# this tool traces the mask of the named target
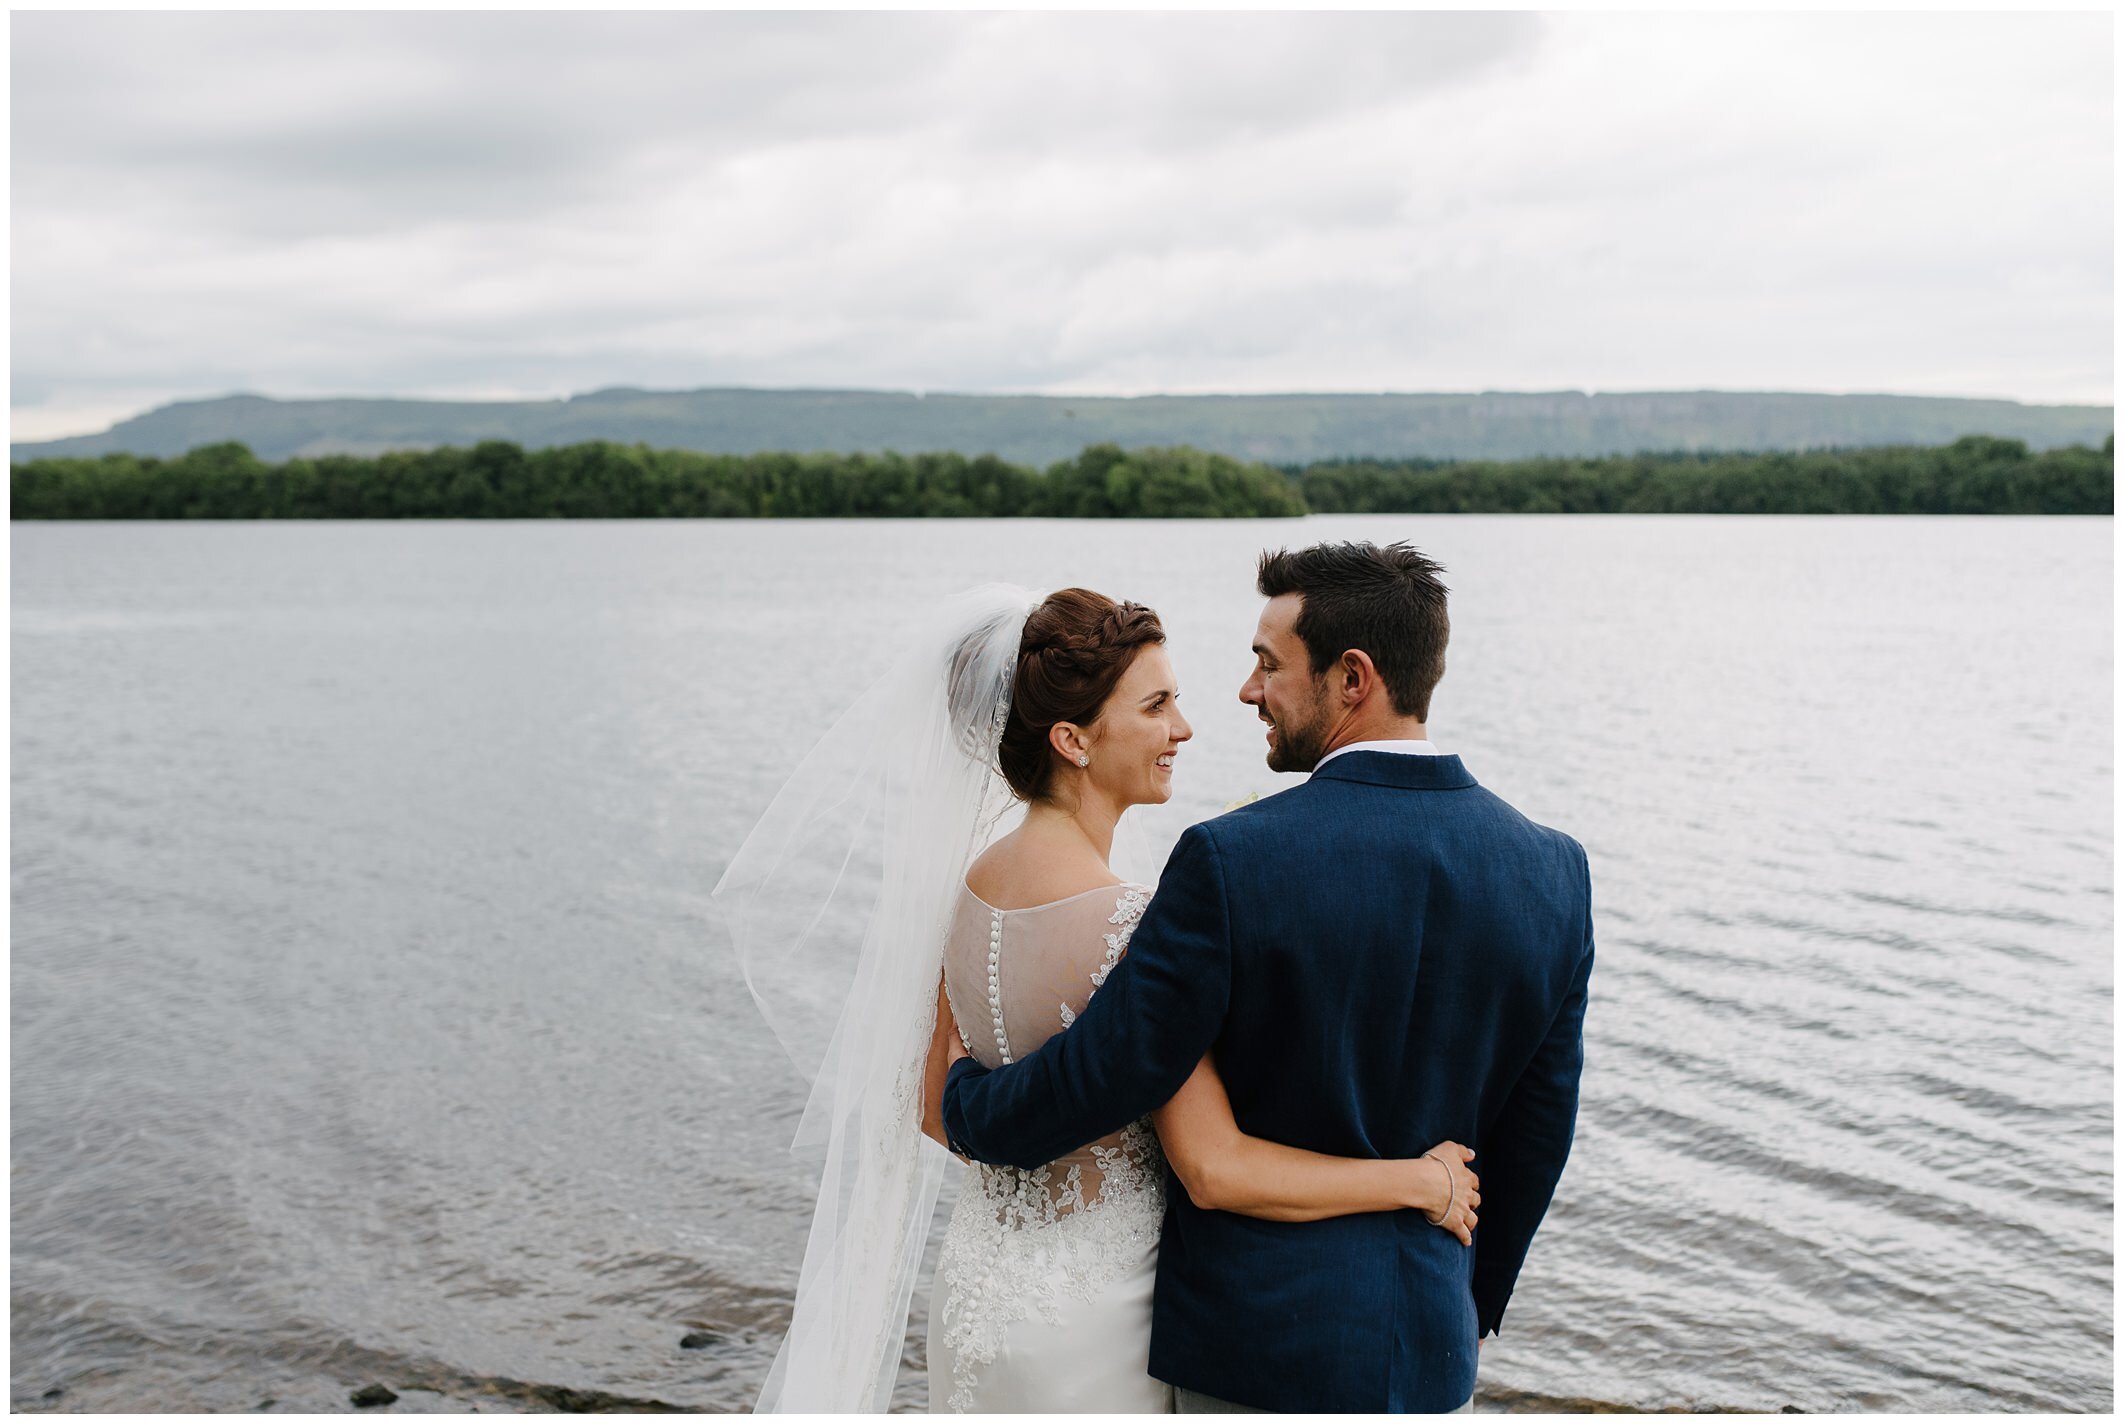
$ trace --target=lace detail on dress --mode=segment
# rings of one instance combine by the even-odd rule
[[[1122,896],[1108,923],[1120,925],[1121,930],[1102,936],[1107,947],[1101,964],[1089,974],[1093,994],[1102,986],[1126,950],[1148,901],[1148,892],[1138,887],[1129,886],[1124,888]],[[1059,1004],[1059,1020],[1064,1029],[1074,1024],[1079,1012],[1067,1002]]]
[[[1107,948],[1102,964],[1089,975],[1095,992],[1104,982],[1125,951],[1148,901],[1148,893],[1138,887],[1130,886],[1125,889],[1114,913],[1107,922],[1122,927],[1117,931],[1103,936]]]
[[[932,1307],[932,1377],[937,1409],[965,1410],[978,1406],[983,1371],[996,1362],[1008,1331],[1031,1316],[1055,1324],[1066,1304],[1092,1300],[1143,1267],[1156,1250],[1165,1200],[1165,1162],[1147,1118],[1035,1170],[972,1163],[964,1177],[941,1250]],[[985,1067],[1012,1063],[1076,1021],[1122,955],[1151,895],[1148,887],[1123,884],[1020,910],[1000,911],[966,891],[946,942],[946,998],[977,1022],[985,996],[992,1030],[967,1047]],[[1010,934],[1008,982],[1002,972],[1006,920]]]
[[[1147,1117],[1062,1161],[1032,1170],[975,1163],[965,1178],[940,1251],[936,1299],[953,1359],[950,1410],[961,1413],[973,1408],[980,1367],[993,1363],[1007,1328],[1036,1311],[1053,1323],[1064,1299],[1088,1300],[1138,1267],[1157,1244],[1163,1216],[1165,1161]]]

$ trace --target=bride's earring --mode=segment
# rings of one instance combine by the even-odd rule
[[[1077,764],[1081,767],[1088,767],[1089,761],[1088,755],[1081,754],[1076,758]]]

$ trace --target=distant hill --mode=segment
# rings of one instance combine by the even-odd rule
[[[1513,459],[1684,450],[1753,451],[1947,443],[1969,433],[2019,439],[2038,450],[2073,444],[2099,446],[2112,430],[2112,407],[1903,396],[1708,392],[1626,393],[1327,394],[1104,397],[1007,396],[725,388],[660,393],[621,388],[550,401],[462,402],[389,399],[280,400],[251,394],[174,403],[119,423],[103,433],[12,446],[13,461],[117,452],[171,457],[213,442],[240,440],[266,461],[331,453],[368,454],[499,439],[535,449],[594,440],[713,452],[956,452],[1045,465],[1107,440],[1129,448],[1185,444],[1246,459],[1293,464],[1345,456]]]

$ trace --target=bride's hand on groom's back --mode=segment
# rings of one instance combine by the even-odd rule
[[[1481,1199],[1479,1176],[1466,1165],[1476,1156],[1472,1150],[1454,1141],[1440,1142],[1410,1164],[1418,1176],[1417,1192],[1411,1204],[1422,1210],[1429,1221],[1456,1236],[1464,1246],[1471,1245]]]

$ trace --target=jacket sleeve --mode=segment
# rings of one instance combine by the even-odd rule
[[[1227,1010],[1232,968],[1223,868],[1208,826],[1197,824],[1180,837],[1125,955],[1073,1024],[1024,1058],[990,1071],[966,1057],[954,1064],[944,1089],[942,1119],[955,1151],[980,1161],[1035,1168],[1124,1127],[1164,1103],[1176,1092],[1217,1037]]]
[[[1553,1197],[1573,1140],[1583,1057],[1582,1030],[1594,953],[1589,893],[1582,946],[1560,1007],[1539,1046],[1507,1097],[1473,1164],[1481,1178],[1483,1200],[1476,1235],[1472,1286],[1477,1311],[1478,1337],[1498,1332],[1502,1315],[1536,1231]]]

